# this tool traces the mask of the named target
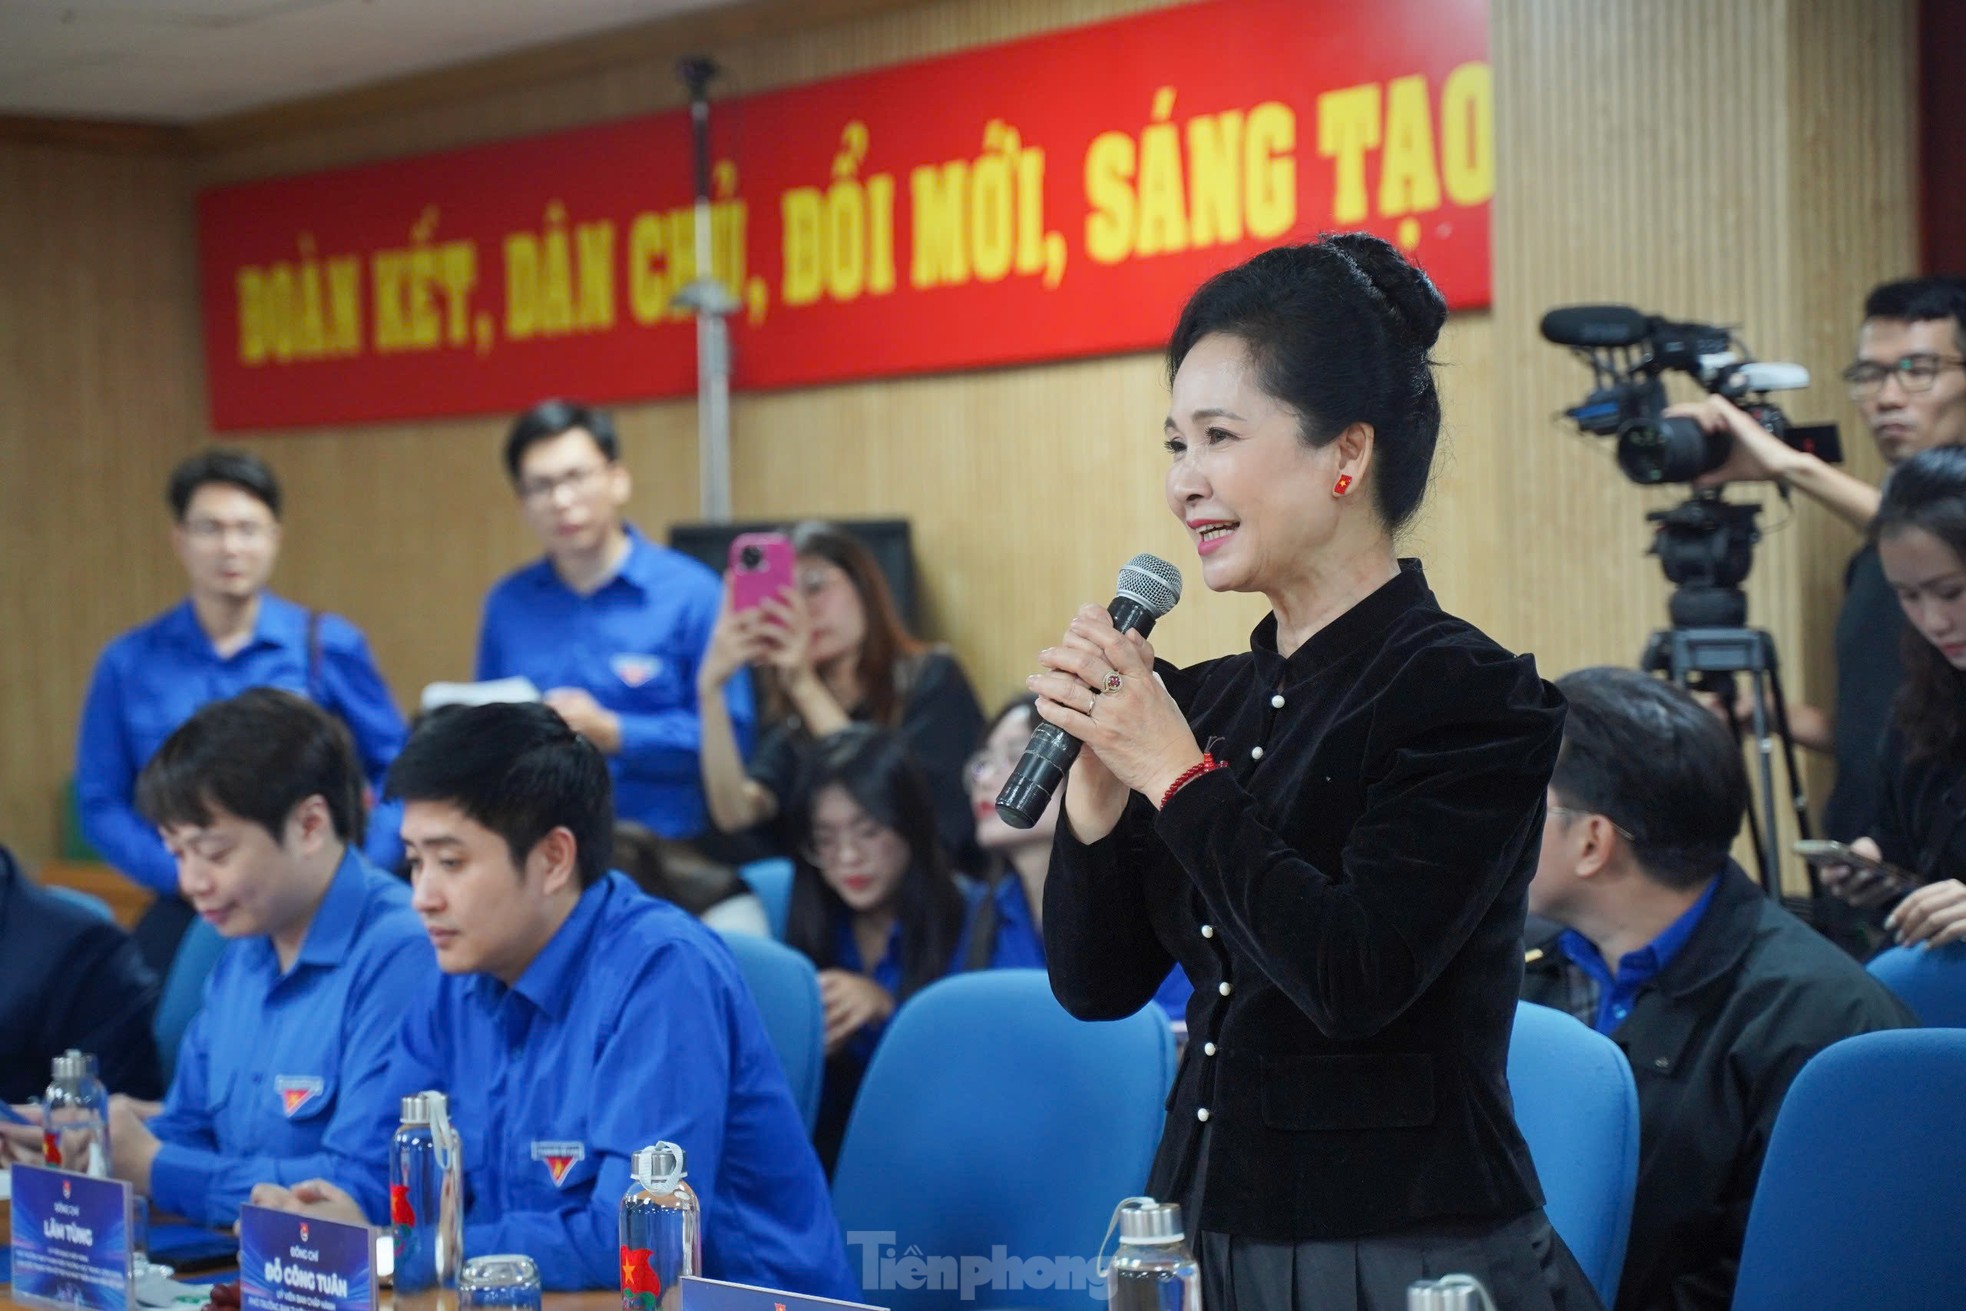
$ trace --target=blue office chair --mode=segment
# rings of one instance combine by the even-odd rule
[[[778,942],[743,933],[722,934],[758,1006],[772,1046],[778,1056],[809,1134],[813,1131],[820,1104],[824,1065],[824,1022],[815,968],[804,955]]]
[[[1614,1304],[1626,1251],[1634,1199],[1640,1136],[1636,1086],[1626,1057],[1614,1042],[1561,1011],[1526,1002],[1519,1002],[1506,1067],[1517,1119],[1542,1184],[1550,1224],[1571,1250],[1606,1306]]]
[[[88,911],[102,919],[114,922],[114,915],[108,903],[96,895],[79,889],[56,885],[41,885],[45,891],[59,899]]]
[[[867,1291],[866,1300],[898,1311],[1015,1306],[1085,1310],[1094,1280],[1092,1262],[1117,1202],[1144,1187],[1162,1125],[1163,1104],[1174,1074],[1174,1044],[1165,1015],[1154,1005],[1118,1023],[1087,1023],[1071,1018],[1055,1000],[1042,970],[995,970],[955,975],[922,990],[901,1007],[872,1058],[846,1130],[834,1177],[834,1207],[851,1245],[875,1242],[885,1258],[920,1252],[932,1272],[922,1288],[884,1285]],[[1045,1276],[991,1289],[990,1277],[1025,1268],[1042,1257]],[[989,1263],[981,1285],[964,1293],[958,1281],[979,1261]],[[1011,1268],[995,1258],[998,1251],[1023,1264]],[[858,1268],[866,1252],[849,1253]]]
[[[747,863],[739,868],[738,874],[763,903],[772,934],[779,942],[785,939],[793,874],[792,861],[784,858],[770,858]]]
[[[1966,1030],[1931,1028],[1869,1033],[1838,1042],[1811,1058],[1791,1085],[1775,1123],[1749,1217],[1733,1311],[1785,1311],[1797,1307],[1862,1307],[1909,1311],[1956,1311],[1966,1299],[1966,1244],[1959,1239],[1966,1204]]]
[[[227,941],[203,919],[193,919],[180,942],[164,983],[153,1019],[152,1028],[163,1076],[167,1085],[173,1077],[178,1052],[184,1033],[202,1005],[205,983]]]
[[[1966,1027],[1966,943],[1956,943],[1937,949],[1895,947],[1885,950],[1867,964],[1869,972],[1905,1003],[1927,1027]]]

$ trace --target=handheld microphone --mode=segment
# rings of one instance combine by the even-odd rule
[[[1615,305],[1585,305],[1555,308],[1546,313],[1541,322],[1541,335],[1552,344],[1580,347],[1607,347],[1635,345],[1645,340],[1651,330],[1652,322],[1647,316],[1632,307]]]
[[[1039,724],[1021,758],[995,801],[997,812],[1005,824],[1020,830],[1032,828],[1044,812],[1080,750],[1080,741],[1047,721]],[[1182,575],[1174,565],[1145,552],[1132,557],[1120,570],[1115,596],[1107,610],[1119,632],[1137,631],[1149,636],[1156,622],[1177,604],[1182,590]]]

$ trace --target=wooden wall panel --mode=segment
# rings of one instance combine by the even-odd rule
[[[196,337],[189,168],[170,156],[0,142],[0,617],[0,839],[31,860],[45,859],[55,849],[60,786],[71,767],[76,717],[95,655],[105,640],[171,601],[182,578],[168,546],[163,490],[169,468],[201,438],[202,384]]]
[[[1845,361],[1861,288],[1910,264],[1911,0],[1493,0],[1499,170],[1494,311],[1456,317],[1439,346],[1448,425],[1432,503],[1409,537],[1446,603],[1558,672],[1587,663],[1629,663],[1664,617],[1665,582],[1647,557],[1644,512],[1671,500],[1626,484],[1602,443],[1577,437],[1552,416],[1586,389],[1586,372],[1535,334],[1550,304],[1603,299],[1738,324],[1764,356],[1796,358],[1827,378]],[[14,186],[1,193],[0,455],[58,471],[33,490],[6,479],[0,584],[51,636],[33,653],[0,655],[6,703],[0,778],[11,828],[46,831],[39,808],[66,766],[80,682],[100,640],[170,598],[178,575],[161,542],[155,485],[201,424],[189,204],[183,169],[155,161],[57,162],[10,147],[0,166],[63,194],[49,170],[80,168],[94,188],[23,211]],[[739,397],[734,410],[735,505],[741,516],[903,514],[915,521],[930,632],[957,645],[987,701],[1009,692],[1076,603],[1105,597],[1120,559],[1153,548],[1195,570],[1159,492],[1164,385],[1157,358],[1140,356]],[[497,463],[504,416],[250,436],[289,484],[293,504],[278,588],[357,619],[405,702],[424,681],[466,674],[484,588],[534,552]],[[189,177],[199,186],[447,148],[663,109],[679,102],[670,57],[704,30],[678,25],[672,50],[659,32],[624,43],[622,58],[498,83],[459,74],[195,129]],[[733,72],[724,92],[753,92],[1152,7],[1158,0],[836,0],[815,20],[791,5],[779,30],[746,26],[710,46]],[[1856,538],[1807,506],[1791,514],[1772,503],[1750,588],[1754,621],[1777,633],[1799,694],[1822,696],[1839,566]],[[674,401],[621,408],[637,521],[654,536],[695,512],[694,406]],[[96,278],[118,251],[145,252],[158,322],[136,333],[105,302],[101,329],[42,328],[72,309],[55,281]],[[1162,631],[1163,653],[1187,660],[1236,647],[1262,608],[1253,598],[1192,595]],[[77,563],[20,571],[11,561],[59,556],[39,528],[100,522]],[[1832,385],[1792,399],[1796,417],[1835,416],[1862,448],[1851,410]],[[720,153],[755,153],[739,110],[719,118]],[[22,383],[54,377],[65,394],[23,410]],[[100,434],[94,457],[61,444],[78,427]],[[37,288],[16,291],[17,262]],[[92,418],[106,404],[131,420]]]
[[[1550,415],[1583,395],[1586,372],[1537,336],[1538,319],[1549,305],[1603,300],[1736,326],[1761,357],[1806,363],[1818,385],[1778,398],[1794,417],[1840,420],[1859,475],[1879,474],[1877,456],[1835,377],[1850,355],[1864,289],[1911,268],[1911,4],[1834,0],[1714,5],[1698,0],[1603,5],[1561,0],[1497,0],[1494,24],[1499,155],[1494,313],[1501,375],[1496,412],[1511,507],[1504,530],[1515,585],[1502,600],[1504,641],[1535,650],[1552,673],[1591,662],[1631,663],[1648,632],[1664,623],[1667,587],[1655,562],[1641,556],[1649,538],[1641,515],[1677,497],[1633,488],[1610,465],[1606,442],[1570,436]],[[1830,640],[1844,562],[1860,538],[1809,503],[1788,507],[1766,488],[1741,488],[1731,499],[1762,502],[1765,534],[1749,580],[1750,622],[1775,634],[1792,699],[1826,700],[1833,691]]]

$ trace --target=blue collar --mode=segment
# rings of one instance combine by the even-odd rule
[[[590,945],[605,908],[618,887],[629,887],[624,875],[611,873],[583,891],[572,912],[509,990],[491,975],[479,975],[477,980],[495,1006],[507,993],[523,996],[542,1012],[556,1019],[565,1015],[573,991],[590,957]]]
[[[582,595],[572,591],[560,576],[549,557],[542,558],[538,563],[537,584],[542,587],[559,590],[582,599],[588,599],[620,583],[646,594],[657,590],[664,581],[660,567],[668,550],[653,544],[630,523],[622,526],[628,542],[628,550],[616,572],[592,592]]]
[[[310,924],[296,958],[295,964],[331,966],[341,963],[354,945],[369,894],[369,863],[354,845],[350,843]]]
[[[646,592],[651,591],[663,581],[660,575],[661,558],[665,550],[648,541],[633,525],[624,524],[624,531],[628,539],[629,549],[616,576]]]
[[[1034,919],[1020,873],[1006,861],[997,880],[993,896],[1000,924],[1033,925]]]
[[[236,659],[247,651],[265,647],[301,649],[306,645],[307,608],[263,590],[259,598],[259,606],[252,635],[246,644],[226,660]],[[212,641],[199,624],[192,601],[187,597],[167,615],[166,627],[174,641],[194,653],[208,657],[217,655]]]
[[[1623,989],[1632,990],[1663,973],[1696,930],[1714,898],[1721,879],[1717,877],[1708,882],[1706,889],[1687,909],[1644,947],[1621,958],[1614,976],[1595,944],[1574,929],[1564,931],[1558,944],[1566,956],[1605,986],[1622,985]]]
[[[866,975],[879,982],[884,971],[891,970],[897,982],[901,972],[902,921],[898,915],[893,925],[881,960],[870,963],[862,960],[853,926],[853,914],[848,910],[836,919],[836,962],[840,968]]]

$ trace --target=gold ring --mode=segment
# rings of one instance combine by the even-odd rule
[[[1103,692],[1110,694],[1119,692],[1123,685],[1123,678],[1116,670],[1108,673],[1104,681]]]

